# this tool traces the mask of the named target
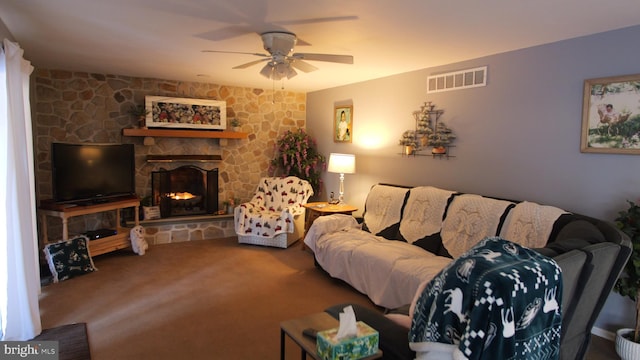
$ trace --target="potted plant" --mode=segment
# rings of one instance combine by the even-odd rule
[[[414,116],[416,120],[416,134],[420,141],[421,148],[422,147],[428,146],[429,136],[433,133],[433,129],[431,127],[431,121],[429,113],[424,111],[415,111]]]
[[[408,155],[412,155],[417,149],[418,145],[417,141],[416,132],[412,130],[406,130],[402,135],[399,141],[399,145],[403,145],[403,154]]]
[[[145,107],[141,105],[137,105],[139,106],[133,106],[133,107],[129,109],[128,113],[133,116],[138,120],[140,129],[141,128],[146,128],[145,119],[146,121],[146,116],[149,112],[149,110],[145,109]]]
[[[277,141],[275,147],[276,156],[271,161],[269,171],[273,176],[277,172],[284,176],[294,176],[308,181],[312,187],[316,196],[321,194],[321,173],[325,168],[325,156],[318,153],[316,143],[304,130],[300,129],[296,131],[286,131]]]
[[[240,199],[238,198],[230,198],[227,200],[223,201],[223,207],[224,213],[229,214],[234,214],[234,210],[235,206],[240,204]]]
[[[452,140],[456,138],[456,137],[452,130],[445,126],[444,122],[437,122],[434,132],[429,135],[429,145],[433,146],[432,153],[435,154],[446,154],[446,146],[451,143]]]
[[[233,208],[231,207],[230,206],[230,201],[228,200],[226,200],[222,202],[222,208],[220,212],[222,214],[228,214],[232,212],[229,210]]]
[[[629,209],[619,212],[619,216],[615,220],[619,229],[630,237],[632,244],[632,253],[630,258],[625,266],[623,273],[616,283],[614,288],[620,295],[628,297],[636,303],[636,318],[635,329],[618,329],[616,336],[616,350],[622,359],[640,359],[640,270],[640,206],[629,200]]]
[[[233,131],[238,132],[240,131],[240,127],[241,123],[240,122],[237,118],[234,118],[230,120],[230,126],[232,127]]]

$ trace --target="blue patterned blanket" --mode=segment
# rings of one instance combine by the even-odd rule
[[[527,248],[497,237],[491,237],[483,240],[442,270],[425,288],[416,303],[409,336],[410,347],[417,352],[417,359],[447,354],[456,359],[558,359],[561,329],[562,277],[561,270],[555,261]]]

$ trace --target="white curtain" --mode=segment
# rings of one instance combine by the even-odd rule
[[[41,333],[41,326],[38,300],[40,288],[37,233],[35,207],[35,188],[31,120],[29,100],[29,77],[33,69],[29,62],[23,59],[23,50],[16,44],[5,39],[0,54],[0,328],[3,341],[22,341],[31,339]]]

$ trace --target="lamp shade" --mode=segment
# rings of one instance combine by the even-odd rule
[[[331,153],[329,158],[328,171],[333,173],[350,174],[355,173],[355,155],[351,154]]]

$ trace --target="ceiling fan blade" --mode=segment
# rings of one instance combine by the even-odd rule
[[[290,57],[297,59],[303,60],[320,61],[340,63],[347,64],[353,64],[353,56],[349,55],[320,54],[306,53],[295,53]]]
[[[314,71],[318,69],[314,66],[308,63],[301,60],[295,59],[290,62],[291,66],[300,70],[306,73]]]
[[[329,17],[311,18],[307,19],[291,20],[275,21],[274,24],[287,25],[299,25],[319,23],[326,22],[349,21],[353,20],[357,20],[360,18],[357,16],[338,16],[334,17]]]
[[[216,30],[213,30],[194,35],[195,37],[211,41],[219,41],[231,39],[237,37],[244,35],[253,33],[253,29],[251,27],[243,25],[229,25]]]
[[[202,50],[202,52],[221,53],[238,54],[242,54],[258,56],[263,57],[271,57],[270,55],[262,53],[254,53],[246,52],[228,51],[208,50]]]
[[[296,46],[311,46],[311,43],[308,42],[300,38],[297,38],[296,42]]]
[[[263,59],[257,60],[243,64],[233,67],[233,69],[244,69],[254,65],[262,62],[272,60],[269,58],[265,58]]]
[[[357,16],[338,16],[334,17],[325,17],[293,20],[275,21],[273,25],[277,24],[282,25],[300,25],[320,23],[358,20],[360,18]],[[310,46],[310,43],[300,38],[297,38],[296,46]]]

